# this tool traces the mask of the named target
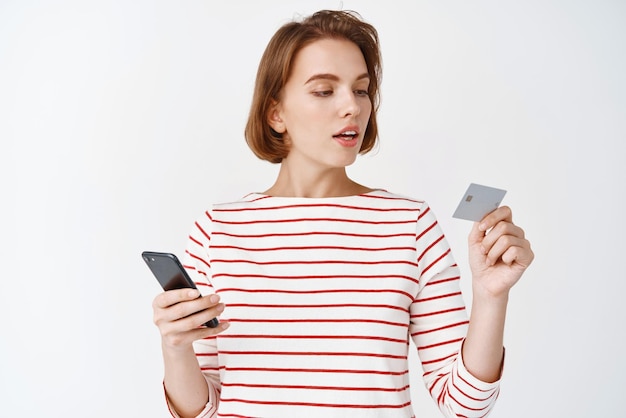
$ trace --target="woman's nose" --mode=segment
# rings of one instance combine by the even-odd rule
[[[340,117],[351,116],[357,116],[360,112],[360,106],[358,102],[355,94],[351,89],[341,94]]]

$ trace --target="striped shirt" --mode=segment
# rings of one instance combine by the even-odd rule
[[[408,355],[411,339],[417,348],[427,389],[445,416],[482,417],[489,413],[498,395],[500,384],[480,382],[465,369],[459,351],[467,330],[468,319],[459,284],[459,269],[434,215],[427,203],[378,190],[355,196],[324,198],[288,198],[251,194],[237,202],[215,205],[197,220],[190,235],[183,264],[203,294],[218,293],[226,307],[221,317],[232,325],[221,335],[194,342],[197,359],[209,385],[210,399],[200,417],[414,417],[410,399]]]

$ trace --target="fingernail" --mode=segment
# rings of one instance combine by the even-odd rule
[[[479,226],[479,230],[482,231],[486,231],[487,227],[486,223],[481,223]]]
[[[222,330],[228,329],[227,328],[231,325],[228,322],[222,322],[220,326]]]
[[[219,296],[214,294],[215,295],[211,295],[210,299],[209,299],[211,303],[217,303],[219,300]]]
[[[199,296],[199,294],[198,290],[194,289],[192,289],[188,292],[188,296],[191,298],[194,298]]]

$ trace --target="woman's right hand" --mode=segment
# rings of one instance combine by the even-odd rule
[[[207,328],[203,324],[216,317],[224,310],[224,304],[220,302],[219,296],[215,294],[199,297],[200,293],[195,289],[177,289],[163,292],[156,296],[153,301],[153,321],[159,329],[164,347],[176,350],[185,350],[190,348],[193,341],[215,335],[228,328],[228,322],[222,322],[217,328]]]

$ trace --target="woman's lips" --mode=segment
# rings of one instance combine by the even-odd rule
[[[345,147],[351,147],[355,146],[358,142],[358,137],[359,139],[358,133],[357,135],[355,131],[351,131],[354,133],[352,134],[348,134],[348,130],[346,133],[335,135],[333,137],[339,144]]]

